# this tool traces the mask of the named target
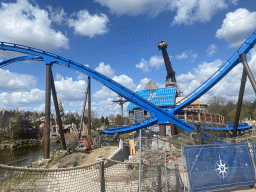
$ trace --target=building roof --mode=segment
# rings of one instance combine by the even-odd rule
[[[145,90],[134,92],[136,93],[140,96],[158,106],[163,107],[168,107],[174,104],[176,93],[176,87],[166,87],[168,88],[164,88]],[[135,108],[140,108],[140,107],[133,103],[130,103],[127,108],[127,111],[131,111]]]
[[[146,85],[144,89],[144,90],[157,89],[158,89],[158,87],[156,83],[151,80],[146,84]]]

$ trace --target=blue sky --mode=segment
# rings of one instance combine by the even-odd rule
[[[161,54],[156,45],[163,39],[169,44],[167,49],[176,75],[177,82],[185,96],[195,89],[211,75],[232,55],[245,39],[256,27],[256,2],[252,0],[217,0],[213,1],[197,0],[163,0],[159,1],[149,0],[113,0],[75,1],[57,0],[53,1],[47,0],[24,0],[12,1],[2,0],[0,7],[0,41],[4,41],[21,44],[49,51],[90,67],[120,83],[134,91],[143,89],[146,83],[151,80],[157,83],[159,87],[164,87],[166,72]],[[5,67],[0,70],[0,108],[9,109],[15,108],[33,111],[44,111],[45,85],[45,64],[41,62],[19,62]],[[81,112],[86,86],[87,77],[62,66],[54,65],[53,70],[57,92],[61,98],[65,111]],[[229,100],[237,100],[243,64],[239,64],[219,83],[200,99],[201,103],[206,103],[210,96],[223,96]],[[92,78],[92,106],[98,116],[118,113],[118,106],[110,101],[117,99],[117,95]],[[254,48],[247,57],[253,73],[256,73],[256,52]],[[255,100],[255,95],[248,81],[244,98],[251,101]],[[0,60],[11,58],[20,54],[0,51]],[[52,113],[54,108],[52,103]]]

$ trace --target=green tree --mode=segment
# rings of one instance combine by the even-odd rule
[[[86,125],[88,122],[88,117],[86,116],[83,117],[83,121]]]
[[[115,118],[115,123],[118,125],[124,125],[124,120],[122,116],[118,114]]]
[[[223,113],[222,115],[226,117],[229,112],[235,109],[236,109],[236,105],[231,101],[228,101],[224,108]]]
[[[92,129],[95,129],[100,127],[101,125],[100,120],[98,118],[94,118],[92,121]]]
[[[32,119],[31,117],[32,123],[33,123],[39,120],[39,116],[37,112],[35,110],[32,114]]]
[[[256,113],[255,115],[254,112],[256,109],[256,100],[255,100],[251,103],[249,111],[249,116],[254,120],[256,120],[256,115],[255,117]]]
[[[230,111],[225,117],[225,122],[228,123],[234,123],[236,113],[236,109],[234,109]]]
[[[252,114],[252,119],[255,120],[256,120],[256,109],[255,109]]]
[[[105,119],[105,125],[108,126],[109,125],[109,121],[107,116]]]
[[[102,115],[101,120],[101,124],[104,124],[105,119],[104,118]]]
[[[208,108],[208,112],[211,113],[217,113],[223,115],[225,115],[225,109],[226,99],[224,97],[220,97],[214,96],[215,97],[211,97],[208,101],[208,104],[210,104]]]
[[[66,124],[72,124],[73,123],[77,125],[81,122],[78,121],[80,120],[76,118],[74,114],[70,113],[72,114],[69,114],[68,119],[63,123]]]
[[[131,123],[130,119],[128,118],[130,117],[125,117],[123,118],[124,120],[124,124],[126,125],[130,125]]]

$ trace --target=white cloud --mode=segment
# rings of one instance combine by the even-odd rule
[[[116,99],[112,98],[108,98],[107,100],[101,101],[97,103],[93,103],[91,104],[95,107],[95,111],[96,110],[99,117],[101,117],[103,115],[104,117],[109,116],[112,114],[115,115],[119,114],[119,105],[115,103],[111,102]],[[124,104],[123,114],[126,115],[127,108],[126,105],[128,104]]]
[[[151,67],[158,69],[163,65],[164,65],[164,61],[163,57],[159,56],[155,56],[151,57],[149,62]]]
[[[149,64],[147,60],[146,62],[146,60],[142,58],[140,64],[136,64],[136,68],[139,68],[143,70],[141,71],[148,72],[149,70]]]
[[[236,4],[237,2],[236,1],[222,0],[209,1],[203,0],[176,0],[171,2],[171,9],[177,11],[176,15],[174,18],[173,24],[182,24],[190,25],[196,22],[201,22],[206,23],[204,22],[209,22],[215,14],[219,11],[227,8],[230,3],[232,4]]]
[[[33,89],[31,91],[27,92],[14,92],[10,93],[6,92],[2,92],[0,95],[0,100],[1,100],[0,104],[0,108],[19,107],[25,107],[29,105],[40,104],[43,102],[44,102],[45,96],[45,90]]]
[[[137,86],[135,91],[144,90],[144,89],[146,85],[150,80],[151,79],[145,78],[141,80],[139,85]]]
[[[20,74],[11,72],[8,70],[6,70],[0,69],[0,90],[5,91],[30,91],[31,89],[36,87],[37,83],[36,79],[34,76],[30,75]]]
[[[54,9],[53,10],[52,6],[49,6],[47,7],[50,13],[50,20],[51,18],[52,22],[56,22],[57,24],[61,24],[63,23],[65,19],[67,14],[65,12],[62,8]]]
[[[163,64],[164,66],[164,62],[163,57],[159,56],[155,56],[157,55],[150,57],[150,59],[151,60],[147,61],[143,58],[142,58],[140,63],[138,64],[136,64],[136,68],[138,68],[142,69],[142,71],[146,72],[150,71],[150,67],[151,68],[159,69]]]
[[[191,51],[186,51],[182,53],[179,55],[175,55],[176,59],[178,60],[185,59],[189,59],[193,62],[198,56],[198,54],[194,53],[190,50]]]
[[[101,0],[95,0],[95,2],[97,2],[101,4],[102,6],[106,6],[109,8],[111,12],[120,16],[121,15],[130,15],[134,16],[142,14],[149,13],[154,16],[155,16],[162,12],[163,11],[167,10],[168,7],[170,3],[170,0],[162,0],[158,1],[152,0],[141,0],[137,1],[131,0],[125,0],[121,1],[117,0],[107,0],[109,1]]]
[[[68,78],[68,76],[66,79],[62,78],[61,80],[57,81],[55,81],[55,85],[58,95],[61,99],[63,101],[72,101],[83,100],[86,89],[86,82],[83,80],[73,81],[72,78]]]
[[[134,16],[142,14],[147,14],[151,16],[155,16],[163,12],[168,11],[172,11],[176,12],[176,16],[174,18],[173,24],[192,24],[195,22],[206,22],[210,21],[215,14],[219,11],[227,8],[229,4],[235,4],[236,6],[238,0],[217,0],[213,1],[199,0],[161,0],[157,1],[153,0],[142,0],[138,1],[130,0],[122,0],[124,1],[116,0],[94,0],[104,6],[108,7],[113,14],[122,15],[130,15]]]
[[[0,21],[1,25],[0,30],[0,37],[1,41],[11,42],[30,46],[39,48],[54,49],[63,47],[68,49],[68,38],[60,32],[55,30],[51,26],[52,20],[49,19],[47,10],[40,9],[38,5],[33,6],[26,0],[17,0],[17,3],[1,3],[0,14]]]
[[[201,103],[206,103],[210,97],[215,96],[222,96],[229,100],[237,101],[238,96],[240,87],[242,73],[243,67],[241,63],[234,68],[219,82],[209,91],[200,98]],[[209,64],[205,62],[201,64],[191,72],[177,76],[177,82],[183,92],[185,96],[192,92],[213,74],[223,63],[221,60],[217,60]],[[244,97],[244,100],[248,100],[252,101],[255,100],[255,94],[250,84],[249,80],[247,80]],[[256,62],[256,51],[255,49],[251,51],[251,60],[248,62],[253,73],[256,74],[256,65],[252,64]]]
[[[215,44],[211,44],[207,50],[207,53],[209,57],[213,56],[217,51],[217,45]]]
[[[90,15],[90,13],[86,10],[82,10],[77,13],[74,13],[73,16],[75,19],[72,18],[68,19],[68,23],[69,27],[73,27],[75,31],[75,33],[81,35],[88,36],[91,38],[95,36],[96,35],[102,35],[108,32],[107,24],[109,21],[108,17],[104,14],[96,15]]]
[[[223,21],[223,23],[220,29],[218,29],[216,33],[216,37],[220,39],[223,38],[227,41],[229,42],[231,47],[236,47],[241,45],[245,40],[245,39],[249,33],[253,31],[256,27],[256,12],[249,12],[247,9],[241,8],[233,12],[231,12],[227,13],[226,17]]]
[[[44,112],[45,110],[45,103],[43,103],[33,108],[34,111],[40,112]]]
[[[121,75],[119,76],[114,76],[112,79],[122,85],[131,90],[135,90],[136,86],[131,78],[125,75]],[[93,95],[94,98],[99,98],[104,99],[102,98],[112,97],[116,96],[117,98],[117,94],[116,93],[112,91],[108,88],[104,86],[103,88],[102,86],[102,89],[98,91],[94,94]]]
[[[185,52],[183,52],[183,53],[179,55],[175,55],[175,56],[177,60],[186,59],[188,58],[188,54]]]
[[[119,76],[114,76],[113,79],[115,81],[122,85],[131,90],[134,90],[136,87],[135,83],[134,85],[133,79],[132,79],[126,75],[121,75]]]
[[[108,98],[109,97],[114,97],[118,95],[114,92],[110,90],[110,89],[105,86],[103,86],[102,89],[101,89],[91,96],[98,99]]]
[[[104,62],[101,62],[97,68],[95,68],[95,72],[96,71],[110,78],[112,78],[114,74],[114,70],[112,69],[110,65],[105,65]]]
[[[58,80],[58,81],[62,79],[64,77],[61,75],[62,74],[56,73],[56,79],[54,80]]]

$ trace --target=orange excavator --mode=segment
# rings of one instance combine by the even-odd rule
[[[93,145],[92,140],[92,138],[90,137],[84,136],[83,135],[80,139],[79,149],[90,150],[92,145]]]

